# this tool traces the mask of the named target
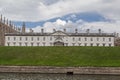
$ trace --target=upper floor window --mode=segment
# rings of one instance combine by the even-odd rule
[[[85,38],[85,41],[87,41],[87,38]]]
[[[22,37],[20,37],[20,42],[22,39]]]
[[[43,41],[45,41],[45,37],[43,37]]]
[[[16,37],[14,37],[14,42],[16,39]]]
[[[31,41],[33,41],[33,37],[31,37]]]
[[[97,38],[97,41],[99,41],[99,38]]]
[[[93,41],[93,38],[91,38],[91,41]]]
[[[52,41],[52,37],[50,37],[50,41]]]
[[[8,40],[10,40],[10,37],[8,37]]]
[[[26,36],[25,40],[27,41],[28,39]]]
[[[73,36],[73,41],[75,41],[75,38]]]
[[[37,41],[39,41],[39,37],[37,37]]]
[[[79,38],[79,41],[81,41],[81,38]]]
[[[105,38],[103,38],[103,41],[105,41]]]
[[[111,41],[111,38],[109,38],[109,41]]]

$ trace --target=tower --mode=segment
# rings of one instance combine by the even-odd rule
[[[22,29],[22,33],[25,33],[26,31],[26,27],[25,22],[23,22]]]

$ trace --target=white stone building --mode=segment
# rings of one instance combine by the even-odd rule
[[[74,33],[68,33],[64,30],[65,31],[55,31],[52,33],[44,33],[43,29],[41,32],[42,33],[33,33],[35,32],[25,33],[24,31],[21,33],[6,33],[5,36],[5,46],[114,46],[114,37],[115,37],[113,33],[101,33],[101,31],[100,29],[98,33],[89,33],[89,31],[88,29],[86,33],[78,33],[77,30],[77,28]]]

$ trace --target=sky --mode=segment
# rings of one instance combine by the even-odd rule
[[[120,0],[0,0],[0,14],[4,15],[4,16],[10,20],[15,21],[36,22],[44,21],[46,22],[42,25],[39,25],[32,27],[35,32],[39,32],[41,28],[44,28],[47,32],[51,32],[53,28],[61,29],[71,27],[72,31],[75,28],[79,28],[82,30],[90,28],[93,32],[94,31],[100,28],[105,32],[116,32],[120,33],[120,4]],[[72,14],[71,17],[75,18],[77,16],[73,13],[86,13],[87,11],[89,16],[89,12],[92,12],[100,14],[103,17],[109,21],[102,20],[104,21],[95,21],[89,22],[82,19],[81,18],[74,22],[72,20],[64,19],[63,20],[58,18],[58,17],[62,17],[69,14]],[[54,19],[52,18],[57,18],[57,20],[53,22],[47,20]]]

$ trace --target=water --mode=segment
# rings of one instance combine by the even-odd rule
[[[114,76],[110,75],[73,75],[59,74],[26,74],[12,73],[0,73],[0,80],[120,80],[120,76],[118,76],[112,75]]]

